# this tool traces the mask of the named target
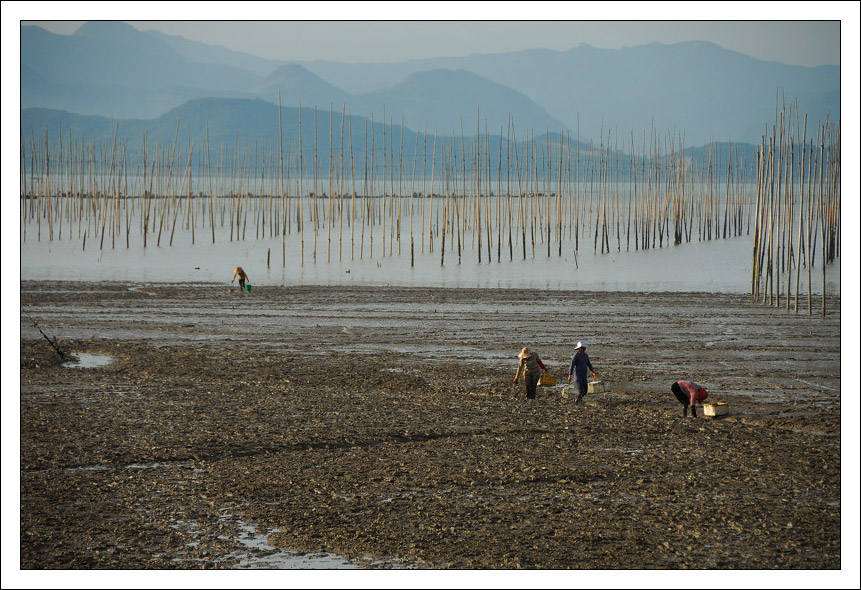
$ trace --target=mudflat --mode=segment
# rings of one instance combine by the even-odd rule
[[[250,294],[226,285],[24,282],[21,287],[20,451],[20,548],[22,569],[140,569],[278,567],[273,554],[332,555],[364,568],[503,569],[841,569],[840,298],[814,302],[814,313],[761,304],[741,295],[366,287],[255,287]],[[607,391],[588,395],[582,405],[563,395],[573,345],[581,339]],[[678,378],[700,382],[711,392],[708,401],[728,403],[727,416],[685,418],[669,387]],[[537,400],[528,400],[513,379],[520,347],[534,347],[560,385],[539,388]],[[79,366],[64,365],[48,338],[65,354],[82,360]],[[87,365],[88,354],[105,362]]]

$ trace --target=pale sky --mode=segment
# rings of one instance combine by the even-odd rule
[[[659,41],[667,44],[693,40],[708,41],[755,58],[802,66],[840,65],[841,36],[845,48],[858,54],[858,2],[784,2],[777,11],[773,2],[652,3],[648,2],[510,2],[484,3],[420,2],[416,3],[280,2],[207,3],[204,13],[201,3],[4,2],[4,20],[12,8],[22,24],[34,24],[59,34],[71,34],[86,20],[122,20],[141,30],[155,30],[272,59],[306,61],[376,62],[514,51],[532,48],[566,50],[583,43],[607,50]],[[125,20],[143,16],[186,20]],[[786,21],[706,19],[765,19],[778,15]],[[51,21],[32,20],[47,14],[58,20]],[[205,16],[220,20],[193,20]],[[629,20],[608,20],[623,16]]]

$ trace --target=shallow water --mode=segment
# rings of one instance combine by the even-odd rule
[[[267,535],[258,532],[255,527],[239,520],[240,535],[236,538],[246,551],[242,554],[235,552],[229,556],[239,558],[238,568],[249,569],[361,569],[359,566],[335,555],[325,554],[303,554],[279,549],[269,544]]]
[[[72,359],[61,364],[65,368],[78,368],[82,369],[95,368],[99,368],[107,366],[114,360],[112,356],[87,353],[74,353],[71,355]]]
[[[555,242],[548,257],[546,244],[538,244],[523,257],[522,247],[515,247],[512,257],[506,244],[500,253],[494,245],[490,262],[485,248],[479,263],[477,248],[464,248],[459,259],[456,250],[446,250],[443,262],[437,243],[433,254],[426,243],[423,254],[417,234],[414,257],[410,256],[409,234],[403,235],[399,253],[398,243],[377,246],[372,257],[367,244],[360,255],[358,243],[352,256],[348,234],[343,241],[318,236],[315,262],[312,238],[306,235],[304,247],[295,232],[282,245],[281,237],[230,241],[229,235],[217,235],[215,243],[206,235],[198,234],[193,245],[189,232],[178,233],[171,245],[156,246],[152,237],[145,248],[140,236],[131,236],[129,246],[108,240],[102,250],[97,240],[42,238],[31,228],[20,243],[22,280],[74,280],[188,283],[222,283],[229,288],[234,266],[242,266],[249,275],[254,294],[266,286],[327,285],[431,286],[461,288],[531,288],[557,290],[750,293],[752,240],[750,236],[689,243],[637,251],[624,248],[603,254],[593,252],[591,240],[580,240],[581,250],[575,255],[573,241],[563,242],[561,257]],[[826,267],[826,291],[831,295],[840,293],[840,260]],[[817,265],[811,273],[812,293],[822,293],[822,271]],[[807,294],[807,271],[800,275],[800,293]]]

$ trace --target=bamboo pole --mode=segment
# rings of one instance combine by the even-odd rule
[[[410,220],[410,265],[412,269],[414,267],[415,259],[414,221],[415,189],[415,176],[417,167],[418,141],[419,134],[416,132],[414,151],[413,149],[414,156],[411,179],[410,204],[410,210],[409,214]]]
[[[403,186],[403,152],[404,130],[405,127],[402,119],[401,130],[401,134],[399,148],[398,179],[398,196],[397,217],[396,236],[398,247],[398,256],[401,256],[401,220],[402,210]]]
[[[351,261],[355,259],[355,238],[356,212],[356,192],[355,181],[356,177],[353,147],[352,122],[352,116],[350,113],[349,118],[349,136],[350,158],[351,180],[351,204],[350,223],[351,241],[350,257]]]
[[[317,260],[317,239],[319,226],[318,207],[317,199],[318,197],[318,172],[319,168],[318,151],[317,114],[318,110],[315,104],[314,113],[314,151],[312,163],[313,165],[313,182],[312,205],[313,245],[312,260],[315,264]]]
[[[369,191],[366,191],[366,197],[370,197],[368,204],[368,218],[369,240],[369,256],[373,259],[373,243],[374,233],[373,228],[375,220],[373,203],[374,203],[373,194],[375,190],[376,161],[375,142],[375,130],[373,116],[373,112],[371,115],[371,155],[370,178],[370,186]]]
[[[344,169],[344,133],[346,113],[346,103],[342,105],[339,156],[338,191],[338,200],[339,204],[338,209],[339,234],[338,257],[339,262],[342,261],[343,241],[344,207],[343,197],[344,189],[343,183]]]
[[[508,135],[506,145],[506,182],[507,186],[506,190],[507,210],[508,217],[507,221],[508,237],[508,244],[510,261],[513,261],[513,240],[512,213],[511,190],[511,154],[512,142],[511,137],[513,121],[509,112],[509,123],[507,131]]]
[[[430,199],[428,219],[428,241],[429,253],[433,253],[433,241],[434,231],[433,224],[438,215],[438,208],[436,215],[434,211],[435,197],[435,183],[436,161],[436,155],[437,151],[436,147],[437,139],[437,131],[434,129],[434,139],[432,149],[431,185],[430,192]],[[441,156],[444,154],[444,147],[442,147]]]

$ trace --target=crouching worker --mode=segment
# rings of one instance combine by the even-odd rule
[[[235,281],[238,276],[239,280],[239,284],[240,290],[245,291],[246,281],[249,280],[248,276],[242,267],[234,267],[234,274],[231,283]]]
[[[522,372],[524,378],[526,397],[529,399],[535,399],[536,395],[537,385],[541,375],[539,368],[545,372],[548,370],[537,353],[525,346],[518,355],[519,363],[514,379],[515,384]]]
[[[677,381],[671,387],[671,389],[677,399],[683,406],[683,412],[685,417],[687,417],[688,407],[691,408],[692,417],[697,417],[696,410],[696,404],[700,403],[708,397],[708,392],[700,385],[696,383],[687,381]]]

